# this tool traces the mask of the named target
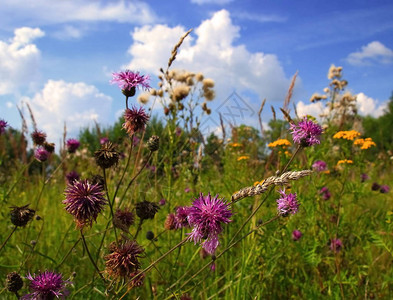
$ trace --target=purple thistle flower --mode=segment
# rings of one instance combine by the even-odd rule
[[[332,239],[330,245],[330,249],[335,252],[337,252],[341,251],[341,250],[343,246],[343,245],[340,239]]]
[[[74,139],[68,139],[66,143],[66,145],[68,153],[75,153],[78,148],[79,148],[80,144],[80,142],[78,140]]]
[[[141,76],[139,72],[133,72],[129,70],[125,70],[127,71],[117,72],[113,73],[113,79],[109,82],[112,84],[117,84],[122,90],[126,90],[130,91],[133,88],[139,88],[140,85],[143,89],[150,89],[151,87],[149,84],[150,77],[147,75],[142,75]]]
[[[186,187],[184,190],[185,193],[188,193],[192,190],[188,187]]]
[[[200,245],[210,254],[214,254],[215,251],[219,244],[218,236],[222,231],[221,223],[227,224],[232,221],[229,218],[233,215],[229,207],[230,205],[221,199],[219,199],[217,194],[214,198],[209,193],[205,198],[201,192],[199,198],[195,199],[191,207],[188,208],[188,222],[193,228],[192,232],[189,235],[189,240],[193,240],[195,244],[199,242],[203,239],[206,240]]]
[[[364,182],[369,179],[369,176],[367,174],[363,173],[361,175],[361,182]]]
[[[285,194],[285,191],[282,190],[278,192],[281,194],[281,198],[277,199],[277,206],[278,214],[284,217],[288,216],[288,214],[294,214],[298,211],[299,205],[298,200],[297,202],[297,197],[296,193]]]
[[[295,241],[299,240],[302,236],[302,232],[298,230],[294,230],[292,233],[292,239]]]
[[[312,166],[313,169],[318,172],[326,171],[327,170],[327,166],[326,162],[325,162],[321,160],[317,160],[317,162],[316,160]]]
[[[66,199],[62,203],[66,205],[65,210],[66,208],[67,212],[74,216],[76,223],[78,228],[82,229],[85,225],[90,226],[92,225],[93,221],[95,221],[98,215],[103,209],[107,202],[104,197],[104,193],[101,186],[97,184],[91,184],[86,180],[81,181],[76,181],[72,184],[69,184],[65,190],[65,195]]]
[[[380,188],[380,193],[388,193],[390,191],[390,187],[387,185],[382,185]]]
[[[164,206],[166,203],[166,199],[163,198],[159,200],[159,204],[160,206]]]
[[[190,227],[190,225],[188,221],[188,217],[189,207],[179,207],[176,209],[175,220],[175,225],[176,229],[179,229],[185,227]]]
[[[45,272],[35,275],[28,274],[26,278],[31,281],[30,286],[30,290],[33,292],[22,297],[21,299],[43,300],[58,298],[60,297],[64,299],[69,295],[69,291],[65,289],[66,285],[71,283],[68,281],[64,281],[62,278],[62,274],[49,271],[45,271]]]
[[[149,118],[142,106],[138,110],[135,106],[130,109],[128,107],[125,111],[124,116],[125,122],[122,126],[127,132],[130,136],[137,132],[142,131],[144,130],[147,122],[148,122]]]
[[[50,154],[45,148],[41,147],[40,147],[35,150],[35,154],[34,155],[37,160],[41,162],[43,162],[47,160]]]
[[[67,182],[70,184],[72,184],[76,181],[80,179],[80,175],[75,171],[73,171],[75,170],[71,171],[67,174],[66,175]]]
[[[0,120],[0,135],[4,134],[5,130],[5,129],[8,125],[8,124],[5,120],[1,119]]]
[[[301,145],[301,146],[306,147],[311,146],[315,144],[320,144],[320,136],[323,132],[322,128],[319,124],[315,123],[311,120],[307,120],[307,117],[303,117],[305,118],[296,125],[293,123],[290,124],[290,128],[293,139],[294,142]]]

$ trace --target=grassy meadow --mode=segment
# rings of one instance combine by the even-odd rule
[[[55,145],[55,152],[51,153],[50,141],[46,141],[32,112],[30,117],[35,128],[29,130],[23,115],[21,132],[3,124],[0,137],[0,190],[1,212],[0,251],[1,299],[53,299],[64,297],[68,299],[391,299],[393,295],[393,198],[389,189],[393,176],[391,141],[381,139],[382,126],[370,131],[372,120],[359,117],[356,111],[356,97],[347,92],[341,68],[332,66],[329,72],[326,91],[312,96],[311,102],[320,102],[325,109],[323,116],[309,116],[305,119],[289,109],[295,76],[280,111],[274,112],[267,128],[222,125],[221,136],[203,136],[200,130],[201,120],[212,113],[210,106],[214,98],[214,81],[199,73],[171,70],[180,43],[174,49],[166,70],[161,69],[159,87],[151,88],[145,76],[133,73],[135,81],[122,86],[124,78],[114,78],[115,84],[120,82],[119,101],[125,101],[125,115],[114,126],[82,130],[79,136],[71,140],[65,135],[63,145]],[[164,117],[150,116],[148,108],[151,103],[161,103]],[[222,199],[214,205],[203,206],[196,203],[196,199],[207,201],[210,192],[212,199]],[[45,278],[40,282],[39,275],[46,271],[61,275],[61,279]],[[135,88],[147,91],[136,99]],[[313,132],[315,126],[321,126],[322,134]],[[95,200],[105,202],[100,207]],[[263,101],[259,114],[265,109]],[[278,202],[286,207],[278,209]]]

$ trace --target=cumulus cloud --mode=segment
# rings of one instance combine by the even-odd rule
[[[75,22],[108,21],[124,23],[143,24],[147,24],[156,20],[155,14],[146,3],[138,1],[110,1],[106,2],[100,1],[81,0],[65,1],[55,1],[39,0],[31,1],[27,4],[22,0],[2,0],[2,8],[0,14],[0,24],[12,24],[23,21],[25,25],[31,23],[44,25],[51,24],[59,24],[69,22]]]
[[[24,98],[23,100],[29,102],[31,106],[40,130],[44,130],[48,136],[48,140],[58,143],[63,134],[64,122],[66,122],[68,136],[76,137],[80,129],[94,124],[94,121],[107,125],[110,119],[112,98],[102,93],[94,86],[82,82],[72,83],[61,81],[49,80],[41,91],[37,93],[31,98]]]
[[[393,63],[393,51],[378,41],[373,41],[366,45],[367,46],[362,46],[360,51],[349,54],[347,58],[348,63],[355,65],[364,65],[374,63],[379,63],[386,64]]]
[[[369,115],[377,118],[378,117],[382,115],[383,115],[384,111],[387,107],[387,102],[383,102],[383,103],[379,105],[377,101],[372,98],[367,96],[363,93],[359,93],[358,95],[357,93],[357,105],[359,114],[364,115]]]
[[[235,41],[240,35],[240,28],[232,23],[229,12],[224,9],[213,14],[212,18],[202,22],[195,30],[190,37],[186,37],[172,68],[183,69],[195,72],[203,72],[205,76],[213,78],[216,83],[217,99],[224,99],[235,90],[239,92],[247,90],[271,101],[283,101],[290,82],[286,77],[282,67],[276,55],[259,52],[249,52],[244,45],[235,45]],[[133,57],[127,67],[157,74],[160,67],[166,68],[172,48],[186,31],[182,26],[172,27],[165,25],[157,25],[155,26],[145,26],[135,29],[132,35],[134,41],[128,52]]]
[[[363,116],[369,115],[376,118],[382,115],[387,106],[387,102],[386,101],[381,104],[379,104],[377,100],[367,96],[363,93],[356,94],[356,102],[359,114]],[[296,109],[300,118],[306,115],[311,115],[318,118],[322,114],[328,113],[328,109],[322,102],[318,102],[307,104],[306,105],[303,101],[299,101],[296,105]]]
[[[322,102],[318,102],[307,104],[306,105],[303,101],[299,101],[296,105],[296,107],[297,115],[301,118],[307,115],[310,115],[319,118],[321,114],[327,113],[327,109]]]
[[[40,59],[40,52],[36,45],[31,43],[33,40],[44,36],[44,32],[38,28],[21,27],[15,30],[14,33],[14,37],[8,41],[0,41],[0,95],[10,94],[11,93],[16,92],[19,87],[25,87],[30,85],[37,78]]]

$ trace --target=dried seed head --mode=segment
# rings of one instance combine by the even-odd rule
[[[6,280],[6,287],[8,291],[15,293],[19,291],[23,286],[23,281],[20,275],[16,272],[12,272],[8,274]]]
[[[195,75],[195,79],[199,82],[202,82],[204,78],[203,74],[202,73],[198,73]]]
[[[114,145],[110,142],[105,142],[101,147],[101,149],[95,152],[95,158],[97,165],[104,169],[109,168],[117,164],[119,159],[120,153],[116,150]]]
[[[114,215],[113,221],[113,225],[117,228],[118,228],[126,232],[129,232],[129,228],[134,222],[134,214],[126,208],[122,210],[121,209],[117,209],[116,213]]]
[[[153,152],[157,151],[159,148],[159,144],[160,138],[158,136],[154,135],[150,137],[147,143],[147,146],[150,151]]]
[[[168,214],[164,225],[165,229],[169,230],[173,230],[176,229],[176,219],[175,214],[171,213],[172,214]]]
[[[116,278],[123,277],[129,277],[136,271],[140,268],[140,264],[139,259],[144,251],[144,249],[138,245],[136,241],[126,241],[116,246],[115,244],[111,246],[111,253],[104,257],[106,268],[106,272],[111,276]]]
[[[147,104],[149,101],[150,95],[156,95],[155,94],[155,90],[153,89],[150,93],[148,92],[143,93],[138,96],[138,101],[143,104]],[[153,93],[154,90],[154,94]]]
[[[159,208],[158,204],[144,200],[145,201],[139,202],[136,205],[136,213],[140,219],[141,218],[142,220],[147,219],[153,219]]]
[[[28,209],[29,204],[20,207],[14,206],[11,207],[12,209],[10,213],[11,217],[11,222],[16,226],[24,227],[34,216],[35,212],[36,211],[29,208]]]
[[[37,130],[35,130],[31,135],[33,142],[36,145],[43,145],[46,140],[46,134],[44,132]]]
[[[176,86],[173,90],[172,96],[172,100],[178,102],[182,100],[188,96],[190,92],[190,87],[182,84],[183,85],[180,85]]]
[[[203,89],[206,89],[213,88],[215,84],[213,79],[207,78],[203,80]]]
[[[203,97],[204,95],[204,97],[207,101],[211,101],[214,100],[215,96],[215,92],[214,91],[210,89],[206,89],[204,92]]]

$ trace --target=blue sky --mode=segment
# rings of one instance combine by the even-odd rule
[[[258,111],[261,99],[266,98],[268,105],[279,107],[284,100],[293,73],[299,72],[293,96],[299,113],[317,113],[315,105],[310,105],[309,99],[314,92],[321,92],[328,84],[327,73],[331,64],[343,67],[343,78],[349,81],[348,90],[357,95],[360,114],[380,115],[393,89],[393,1],[315,1],[201,0],[141,1],[98,1],[86,0],[60,1],[38,0],[32,1],[0,0],[0,116],[18,129],[21,123],[16,104],[27,113],[25,103],[29,103],[37,119],[38,127],[48,133],[50,139],[57,143],[62,135],[63,127],[66,121],[69,137],[75,137],[82,126],[94,125],[94,120],[105,125],[113,124],[124,108],[124,100],[117,87],[109,84],[112,72],[128,68],[148,74],[153,78],[152,86],[156,87],[159,68],[166,66],[172,47],[189,28],[195,28],[185,41],[174,64],[174,68],[200,72],[216,81],[217,98],[212,104],[212,113],[235,91],[254,111]],[[256,113],[239,121],[258,127]],[[266,122],[271,117],[269,108],[264,110],[263,118]]]

